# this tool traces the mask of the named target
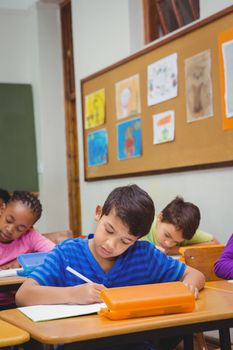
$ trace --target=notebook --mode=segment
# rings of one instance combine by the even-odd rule
[[[103,289],[100,293],[100,296],[107,306],[107,308],[103,308],[98,312],[100,316],[105,316],[113,320],[147,316],[151,316],[178,313],[192,312],[195,306],[195,300],[194,296],[188,288],[181,282],[172,282],[168,283],[163,283],[133,286]]]
[[[89,314],[96,313],[102,308],[107,306],[103,303],[95,303],[97,304],[81,305],[71,305],[67,304],[55,305],[36,305],[32,306],[20,307],[17,309],[28,317],[35,322],[42,321],[46,321],[56,319],[71,317],[85,315]]]
[[[8,269],[0,270],[0,277],[6,277],[17,276],[19,271],[21,271],[24,269],[20,268],[10,268],[12,269]]]

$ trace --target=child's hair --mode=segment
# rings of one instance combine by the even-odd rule
[[[8,204],[14,202],[21,202],[27,207],[31,209],[35,216],[35,222],[40,218],[42,211],[42,207],[40,202],[38,198],[33,194],[29,192],[25,191],[14,191],[12,196],[10,198]]]
[[[0,198],[5,202],[3,203],[7,203],[9,201],[10,197],[10,195],[8,191],[3,189],[0,189]]]
[[[108,215],[111,210],[115,210],[115,214],[129,227],[129,233],[137,237],[141,237],[145,235],[149,232],[151,225],[154,219],[155,211],[154,203],[148,193],[143,190],[139,187],[136,184],[120,187],[115,188],[108,196],[103,206],[102,211],[102,215]]]
[[[198,207],[192,203],[183,201],[185,200],[181,197],[177,196],[174,200],[169,203],[162,211],[162,216],[161,221],[166,223],[173,224],[177,229],[182,230],[183,234],[183,238],[188,240],[192,238],[196,231],[199,225],[201,216],[200,215],[200,211]]]

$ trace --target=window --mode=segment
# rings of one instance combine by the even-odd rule
[[[159,37],[169,33],[199,18],[200,16],[199,4],[199,0],[143,0],[144,18],[144,22],[145,42],[146,44],[154,40]]]

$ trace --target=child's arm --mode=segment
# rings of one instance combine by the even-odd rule
[[[19,261],[18,263],[17,259],[15,259],[7,263],[0,266],[0,269],[5,269],[3,270],[7,269],[18,268],[20,267]]]
[[[38,284],[39,283],[29,277],[22,285],[19,289],[16,294],[16,304],[19,306],[24,306],[42,304],[90,304],[99,302],[103,302],[102,301],[99,296],[101,290],[105,288],[104,285],[99,284],[95,283],[85,283],[80,285],[69,287],[60,287],[42,286]]]
[[[233,234],[227,243],[222,253],[218,259],[215,263],[214,268],[215,274],[219,277],[225,279],[233,279]]]
[[[181,280],[194,294],[196,299],[198,296],[198,292],[204,287],[205,281],[205,277],[202,272],[199,271],[189,266],[187,266],[185,271],[181,279]]]

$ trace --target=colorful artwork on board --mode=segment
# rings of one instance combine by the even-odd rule
[[[233,128],[233,27],[226,31],[219,34],[218,42],[219,48],[219,55],[220,77],[221,95],[222,107],[223,129],[226,130]]]
[[[86,96],[85,97],[85,129],[88,129],[99,126],[104,124],[105,120],[105,89],[101,89],[101,90],[96,91]]]
[[[118,160],[123,160],[138,157],[140,157],[142,153],[141,129],[141,118],[135,118],[118,124],[117,127],[118,149]]]
[[[212,84],[211,75],[211,61],[210,50],[206,50],[185,60],[185,71],[186,93],[186,102],[187,122],[192,122],[196,121],[213,116]]]
[[[175,127],[174,122],[174,110],[170,110],[159,114],[153,115],[153,142],[154,144],[158,144],[167,142],[175,140],[174,139],[174,131]]]
[[[147,91],[147,97],[148,107],[162,102],[168,100],[177,96],[178,90],[178,84],[177,61],[177,54],[175,53],[159,60],[149,65],[147,69],[147,82],[148,86]]]
[[[141,112],[141,108],[139,82],[139,75],[137,74],[124,80],[120,81],[115,84],[116,94],[116,113],[117,119],[122,119],[126,117],[138,114]]]
[[[87,138],[88,146],[88,167],[102,165],[107,163],[108,159],[108,140],[107,133],[106,129],[102,129],[88,134]]]

